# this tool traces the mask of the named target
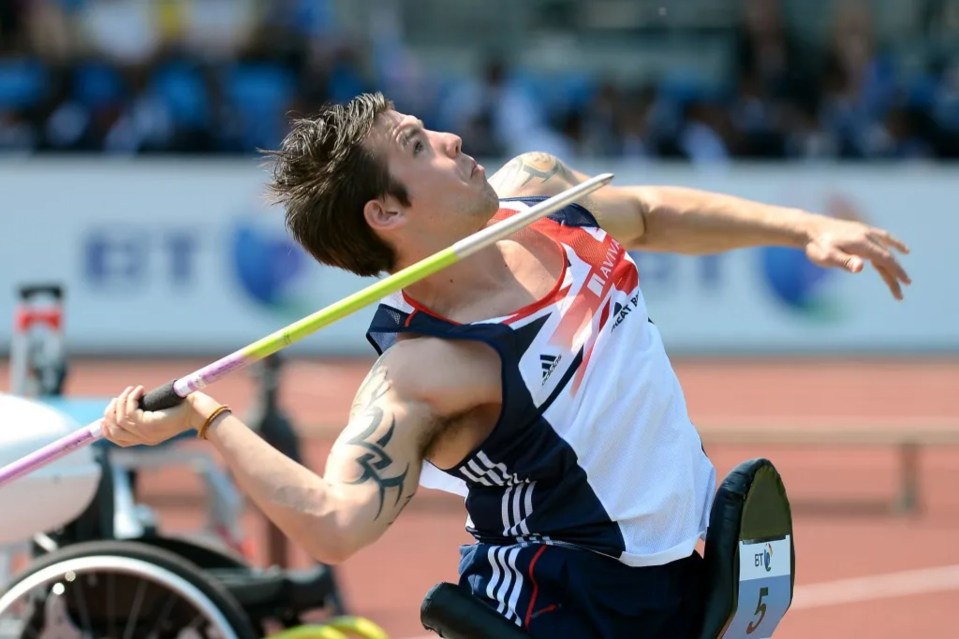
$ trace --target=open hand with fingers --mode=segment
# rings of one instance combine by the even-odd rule
[[[853,273],[861,272],[866,260],[872,263],[896,299],[903,300],[902,285],[911,285],[911,280],[897,259],[895,252],[908,253],[909,249],[905,244],[885,230],[857,222],[822,217],[809,235],[805,250],[807,257],[814,263],[820,266],[841,268]]]
[[[117,397],[113,399],[105,410],[102,425],[104,437],[115,444],[124,447],[139,445],[154,445],[159,444],[185,431],[198,428],[204,421],[209,413],[219,405],[214,400],[203,393],[196,392],[184,399],[182,403],[175,407],[159,411],[144,411],[139,406],[139,401],[144,393],[144,386],[128,386]]]

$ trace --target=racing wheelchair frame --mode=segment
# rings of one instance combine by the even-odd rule
[[[31,561],[17,574],[6,574],[12,562],[0,563],[0,637],[53,637],[66,639],[108,636],[192,638],[253,639],[279,628],[300,638],[344,639],[344,630],[368,639],[385,639],[385,633],[371,621],[347,615],[332,569],[321,563],[306,569],[254,568],[240,552],[239,521],[243,503],[229,476],[204,452],[185,451],[175,446],[120,449],[105,441],[94,444],[90,453],[99,478],[94,491],[85,508],[77,516],[53,530],[34,534],[25,549]],[[45,420],[55,414],[60,423],[75,427],[74,419],[96,419],[96,414],[69,415],[102,411],[106,400],[73,401],[61,396],[68,369],[62,331],[62,287],[45,284],[21,287],[11,351],[11,386],[22,408],[32,400]],[[206,538],[168,536],[159,530],[149,508],[137,502],[134,477],[139,470],[174,464],[185,465],[200,476],[207,489],[208,526],[219,534]],[[7,500],[21,510],[28,507],[29,496],[7,487]],[[324,625],[303,625],[306,616],[326,616]],[[62,482],[76,467],[42,481]],[[274,406],[265,405],[263,419],[277,418]],[[275,386],[268,387],[266,401],[275,400]],[[12,530],[21,529],[7,519]],[[288,436],[283,448],[291,449]]]

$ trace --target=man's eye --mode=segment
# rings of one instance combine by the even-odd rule
[[[413,149],[414,155],[417,155],[425,149],[425,147],[422,141],[415,141]]]

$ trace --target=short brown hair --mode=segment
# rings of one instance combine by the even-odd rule
[[[285,205],[285,224],[295,239],[320,262],[343,268],[363,277],[394,269],[396,251],[369,227],[364,218],[363,207],[370,200],[390,194],[409,206],[407,190],[391,177],[385,160],[376,157],[369,145],[364,144],[378,117],[394,106],[381,93],[359,95],[345,104],[327,104],[312,118],[295,119],[279,150],[265,152],[275,160],[272,180],[268,186],[273,201]]]

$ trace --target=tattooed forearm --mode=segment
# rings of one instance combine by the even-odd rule
[[[370,418],[370,424],[362,433],[350,439],[348,443],[363,448],[367,451],[355,459],[362,471],[362,475],[350,483],[354,485],[372,481],[377,485],[379,497],[379,507],[375,519],[379,518],[382,513],[388,489],[396,489],[396,497],[393,505],[398,504],[403,496],[403,489],[409,469],[409,463],[400,474],[388,475],[388,470],[394,461],[387,452],[386,447],[393,435],[395,426],[395,419],[391,417],[389,427],[385,434],[377,439],[370,440],[384,421],[384,411],[378,407],[372,406],[366,411]]]

